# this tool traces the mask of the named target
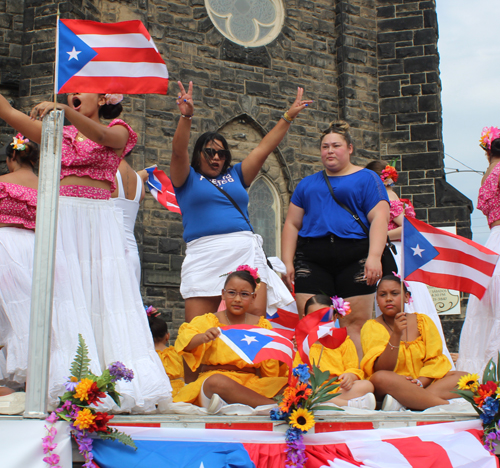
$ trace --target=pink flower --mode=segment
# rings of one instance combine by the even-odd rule
[[[46,454],[56,449],[57,445],[58,444],[51,442],[53,441],[43,441],[42,446],[44,454]]]
[[[43,458],[43,461],[53,467],[59,463],[60,459],[59,455],[55,454],[53,454],[49,456]]]
[[[116,105],[116,104],[120,103],[123,99],[123,95],[121,94],[105,94],[106,104]]]
[[[52,412],[46,419],[46,421],[52,424],[53,424],[59,419],[58,415],[54,412]]]

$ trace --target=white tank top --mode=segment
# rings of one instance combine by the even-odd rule
[[[136,172],[137,180],[135,199],[131,200],[125,198],[125,193],[120,171],[117,171],[116,175],[118,191],[118,197],[112,199],[116,207],[121,209],[123,212],[123,219],[126,238],[130,248],[137,249],[136,240],[134,234],[134,228],[139,207],[140,200],[142,192],[142,180]]]

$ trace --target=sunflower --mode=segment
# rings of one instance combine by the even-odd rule
[[[477,374],[469,374],[462,376],[459,380],[457,384],[459,390],[468,390],[473,391],[473,392],[477,390],[479,386],[479,375]]]
[[[313,413],[303,408],[298,409],[293,411],[290,417],[290,425],[304,432],[306,432],[314,426],[315,422]]]

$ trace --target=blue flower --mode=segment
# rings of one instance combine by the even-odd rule
[[[298,366],[293,369],[293,375],[299,378],[300,383],[306,383],[308,382],[310,378],[309,367],[305,364],[299,364]]]
[[[282,411],[278,408],[272,408],[270,411],[270,419],[273,420],[277,421],[278,420],[284,420],[285,418],[285,417]]]
[[[499,401],[491,397],[487,397],[481,409],[484,412],[480,416],[484,424],[490,424],[494,419],[497,414],[499,409],[500,403]]]
[[[286,432],[286,439],[289,443],[290,442],[297,440],[301,440],[303,436],[301,430],[297,428],[289,428]]]

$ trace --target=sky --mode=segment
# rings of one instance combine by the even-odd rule
[[[454,173],[454,168],[464,172],[470,170],[467,166],[477,171],[485,171],[488,165],[484,152],[479,146],[479,137],[484,126],[500,126],[500,43],[498,24],[500,17],[500,0],[436,0],[437,8],[439,35],[438,48],[440,56],[440,66],[442,90],[443,134],[445,150],[445,170],[447,181],[473,201],[474,208],[471,217],[474,240],[482,244],[486,242],[489,232],[485,216],[476,208],[478,192],[480,186],[482,175],[471,172]]]

